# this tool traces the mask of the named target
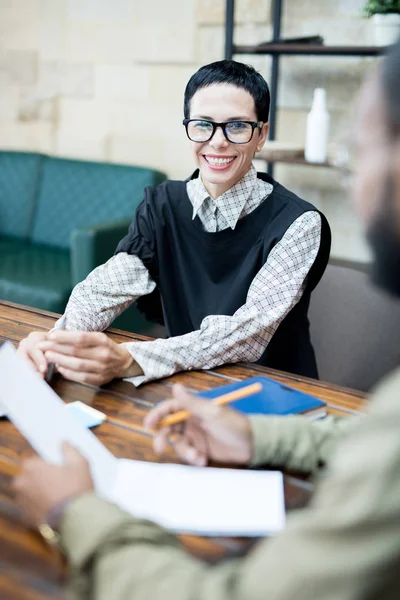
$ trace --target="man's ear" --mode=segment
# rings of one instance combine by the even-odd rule
[[[269,123],[265,123],[259,133],[259,137],[256,148],[256,152],[260,151],[264,145],[267,138],[268,133],[269,129]]]

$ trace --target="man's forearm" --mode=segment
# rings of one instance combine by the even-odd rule
[[[324,466],[332,451],[343,436],[352,431],[359,423],[359,418],[342,418],[329,416],[323,419],[315,421],[308,420],[306,416],[264,416],[256,415],[250,417],[253,434],[254,453],[251,465],[267,465],[290,471],[305,473],[315,473],[320,467]]]
[[[89,494],[73,501],[68,507],[61,524],[61,537],[72,566],[72,571],[87,587],[80,587],[82,600],[90,595],[95,600],[162,600],[172,597],[176,600],[248,600],[286,600],[291,597],[300,600],[338,600],[397,599],[400,582],[398,565],[400,560],[400,439],[398,434],[400,413],[398,406],[399,374],[397,380],[391,381],[381,395],[381,401],[371,415],[363,419],[356,431],[343,442],[333,458],[309,508],[299,511],[289,520],[286,530],[274,539],[263,541],[245,558],[211,567],[187,555],[174,536],[152,523],[133,519],[116,507]]]
[[[80,592],[82,600],[90,595],[94,600],[163,600],[172,597],[176,600],[263,600],[311,599],[328,600],[362,600],[382,598],[397,599],[400,582],[398,567],[400,556],[399,538],[400,534],[400,445],[398,431],[397,394],[390,411],[375,415],[375,420],[366,418],[355,433],[342,444],[317,492],[310,507],[296,513],[288,522],[286,530],[274,539],[263,541],[245,558],[210,566],[188,555],[171,534],[154,524],[133,519],[113,505],[89,495],[77,499],[69,505],[62,521],[61,536],[76,578],[81,582]]]

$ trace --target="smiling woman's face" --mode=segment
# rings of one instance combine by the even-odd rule
[[[255,153],[261,149],[265,142],[269,126],[265,123],[261,131],[256,127],[252,139],[246,144],[235,144],[228,141],[225,137],[221,128],[217,129],[212,139],[205,143],[189,142],[196,165],[200,170],[202,180],[207,190],[214,199],[220,196],[238,182],[249,170]],[[216,122],[225,122],[239,120],[257,122],[257,117],[253,97],[245,90],[229,84],[214,84],[197,90],[190,102],[190,119],[203,119]]]

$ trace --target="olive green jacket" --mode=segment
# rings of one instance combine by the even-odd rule
[[[245,558],[229,560],[215,566],[210,566],[188,555],[174,536],[152,523],[134,519],[114,506],[89,494],[75,500],[68,506],[61,523],[61,537],[72,568],[72,583],[75,597],[99,600],[380,600],[400,600],[400,370],[377,391],[369,414],[358,423],[332,419],[310,422],[302,418],[252,418],[255,441],[254,463],[265,463],[314,473],[329,458],[310,505],[289,517],[286,529],[275,538],[262,541]]]

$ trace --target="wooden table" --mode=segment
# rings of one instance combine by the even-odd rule
[[[107,414],[108,420],[94,430],[95,434],[115,456],[149,461],[159,461],[152,451],[150,438],[141,433],[140,428],[144,415],[157,402],[168,397],[172,383],[179,382],[191,389],[198,391],[259,375],[267,375],[287,384],[310,393],[326,401],[329,412],[343,415],[358,414],[365,406],[365,397],[362,393],[250,364],[226,365],[211,371],[181,373],[167,379],[147,384],[137,389],[129,383],[118,380],[100,388],[71,382],[55,377],[53,387],[65,402],[80,400],[89,404]],[[55,551],[48,548],[39,535],[25,527],[14,504],[10,486],[11,479],[18,471],[21,459],[33,451],[30,446],[9,421],[3,419],[0,423],[0,599],[5,600],[42,600],[50,598],[65,599],[65,585],[66,569],[60,556]],[[48,331],[53,325],[56,315],[38,310],[0,301],[0,340],[8,340],[16,344],[32,330]],[[227,556],[245,552],[250,546],[250,540],[220,539],[205,539],[182,535],[182,541],[191,552],[204,559],[212,562]],[[311,492],[312,486],[309,482],[293,477],[285,476],[286,503],[288,509],[304,504]],[[110,329],[109,336],[117,342],[149,339],[142,336]],[[177,461],[171,452],[160,459],[166,462]]]

